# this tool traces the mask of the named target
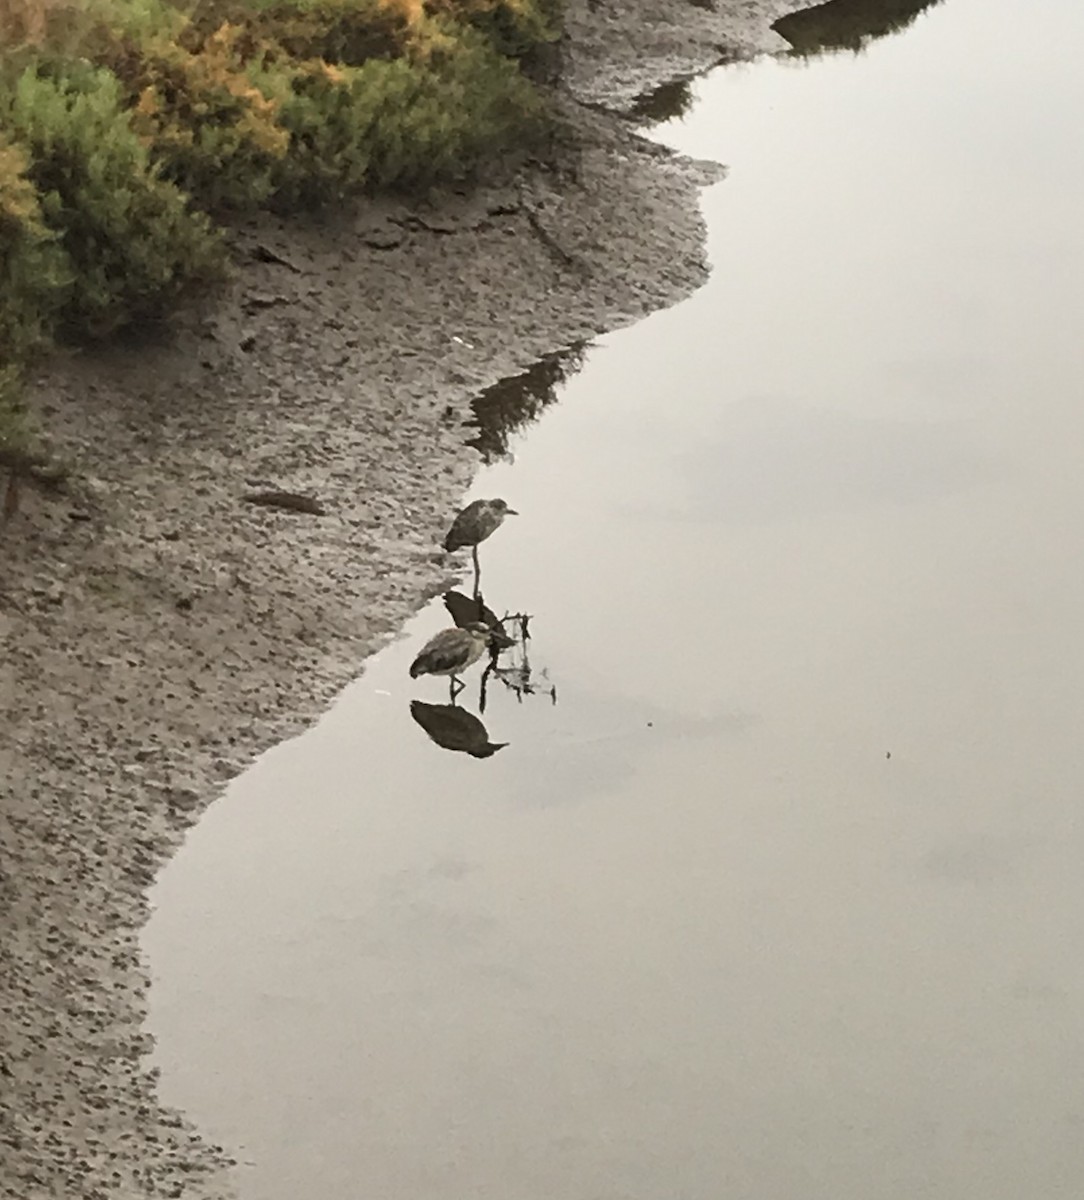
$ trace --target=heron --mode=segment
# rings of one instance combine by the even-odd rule
[[[444,548],[450,552],[470,545],[474,564],[476,593],[480,580],[480,568],[478,556],[478,545],[496,531],[508,515],[520,515],[501,498],[475,500],[461,511],[455,518],[444,540]]]
[[[479,659],[490,644],[492,632],[489,626],[482,622],[474,621],[461,628],[448,628],[439,632],[427,642],[412,663],[409,672],[412,679],[425,674],[450,676],[450,696],[455,699],[458,683],[460,691],[465,685],[458,679],[459,674]]]

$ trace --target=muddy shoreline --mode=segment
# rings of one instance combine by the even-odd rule
[[[305,227],[264,218],[236,232],[237,277],[215,307],[120,347],[59,359],[36,384],[36,408],[57,455],[74,466],[69,492],[54,497],[29,491],[4,535],[0,584],[0,705],[5,735],[0,744],[0,903],[5,914],[0,956],[0,1196],[17,1200],[57,1197],[230,1196],[226,1158],[156,1100],[142,1021],[147,978],[137,950],[148,886],[205,806],[254,756],[311,724],[375,649],[457,573],[437,541],[480,460],[466,444],[471,401],[482,388],[553,351],[630,322],[691,293],[705,276],[697,190],[719,170],[673,157],[640,138],[622,113],[643,90],[718,62],[782,46],[768,25],[799,2],[719,2],[721,12],[672,0],[628,0],[572,5],[561,109],[572,135],[554,156],[470,192],[451,192],[418,206],[384,202]],[[326,515],[284,512],[243,503],[242,495],[267,486],[318,496]]]

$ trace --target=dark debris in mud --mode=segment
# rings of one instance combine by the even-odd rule
[[[273,508],[290,513],[312,515],[321,517],[326,515],[327,511],[323,504],[313,496],[284,490],[271,489],[244,494],[241,498],[244,502],[258,506]]]

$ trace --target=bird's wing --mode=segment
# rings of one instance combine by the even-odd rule
[[[446,536],[444,543],[445,549],[451,551],[462,547],[471,544],[473,531],[472,526],[482,506],[483,501],[474,501],[461,511],[454,520]]]
[[[415,659],[412,669],[417,668],[424,672],[431,673],[455,669],[461,665],[473,641],[469,633],[456,629],[442,630],[430,640]]]

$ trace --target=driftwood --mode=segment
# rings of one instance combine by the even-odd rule
[[[313,497],[281,490],[266,490],[246,494],[241,498],[245,502],[260,506],[276,508],[288,512],[318,516],[326,516],[326,511],[322,504]]]

